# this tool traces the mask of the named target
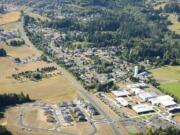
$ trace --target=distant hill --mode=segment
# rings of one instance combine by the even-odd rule
[[[98,47],[103,47],[112,45],[115,46],[121,46],[124,50],[120,57],[129,61],[134,62],[142,61],[148,59],[152,61],[157,61],[158,66],[159,65],[169,64],[174,65],[180,65],[180,42],[179,40],[180,36],[168,30],[168,26],[171,23],[167,20],[167,16],[162,16],[160,11],[154,10],[151,4],[147,3],[143,0],[10,0],[11,2],[13,1],[18,4],[25,4],[34,8],[34,11],[47,16],[52,19],[52,21],[44,22],[44,26],[61,30],[65,32],[78,31],[82,33],[80,38],[72,38],[67,40],[76,41],[87,42],[91,43],[89,47],[95,46]],[[59,19],[58,16],[64,16],[64,19]]]

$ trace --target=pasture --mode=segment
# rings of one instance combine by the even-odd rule
[[[180,99],[180,82],[175,82],[177,83],[172,83],[162,84],[161,83],[160,88],[163,89],[169,93],[173,94],[174,95]]]
[[[20,12],[14,11],[12,12],[10,12],[6,14],[0,16],[0,25],[3,25],[16,22],[19,21],[20,17]]]
[[[1,73],[0,78],[0,94],[7,93],[20,93],[21,91],[25,93],[25,94],[29,94],[31,98],[36,99],[43,100],[49,102],[58,102],[62,101],[71,100],[73,99],[79,94],[76,87],[69,80],[69,76],[66,76],[62,70],[62,74],[55,75],[49,78],[44,79],[40,81],[34,82],[36,81],[29,81],[21,82],[12,78],[12,74],[15,74],[24,71],[32,70],[31,71],[38,69],[36,68],[40,68],[48,66],[52,66],[52,65],[43,61],[35,61],[29,62],[25,64],[17,64],[14,62],[14,58],[18,57],[24,59],[26,58],[31,59],[36,58],[38,55],[37,50],[28,47],[28,46],[24,45],[20,47],[14,47],[8,46],[4,44],[1,44],[0,46],[6,49],[8,56],[3,58],[0,58],[0,63],[4,63],[0,65],[0,69]]]

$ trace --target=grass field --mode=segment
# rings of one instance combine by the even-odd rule
[[[180,81],[180,66],[166,66],[164,67],[151,70],[150,71],[158,82],[162,84],[171,83],[172,83]]]
[[[5,14],[1,16],[0,17],[0,25],[2,25],[10,23],[17,22],[20,18],[20,12],[19,12],[13,11],[15,12],[12,12]]]
[[[178,16],[174,14],[169,14],[169,18],[168,16],[169,21],[171,21],[172,25],[171,24],[168,28],[172,31],[173,31],[178,34],[180,34],[180,22],[178,22]]]
[[[161,84],[160,87],[161,88],[170,93],[171,93],[180,99],[180,82],[175,82],[177,83],[173,83]]]
[[[0,44],[0,47],[4,48],[7,52],[7,55],[13,57],[17,57],[21,58],[34,56],[38,54],[37,52],[39,51],[36,50],[31,48],[26,45],[22,45],[21,47],[15,47],[4,44]]]
[[[15,80],[11,77],[13,73],[16,73],[29,70],[36,70],[37,68],[41,68],[47,66],[51,66],[50,64],[42,61],[31,62],[26,64],[18,64],[14,63],[13,58],[17,57],[22,58],[33,57],[37,55],[38,55],[37,50],[28,47],[28,46],[24,45],[20,47],[14,47],[8,46],[4,44],[0,44],[0,46],[6,49],[8,55],[9,56],[4,58],[0,58],[0,63],[4,63],[0,65],[0,69],[1,73],[0,78],[0,94],[5,93],[19,93],[22,91],[25,93],[30,95],[33,99],[38,99],[47,101],[52,102],[57,102],[63,100],[63,101],[67,100],[71,100],[73,99],[79,94],[76,87],[70,82],[67,76],[63,74],[61,75],[54,76],[50,78],[44,79],[41,81],[36,82],[32,81],[22,82]]]
[[[154,69],[150,71],[158,82],[160,83],[160,88],[161,88],[170,93],[176,96],[180,99],[180,66],[165,66],[167,67],[157,68],[159,69]]]

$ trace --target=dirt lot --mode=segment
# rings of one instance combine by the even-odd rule
[[[17,22],[20,18],[20,12],[19,12],[13,11],[15,12],[12,12],[5,14],[1,16],[0,17],[0,25],[2,25],[10,23]]]
[[[55,127],[55,123],[51,123],[46,121],[47,117],[45,115],[43,110],[41,109],[36,108],[34,107],[26,106],[26,107],[24,115],[24,121],[25,125],[28,125],[33,127],[40,128],[51,129]]]
[[[175,120],[180,123],[180,113],[179,115],[175,116]]]

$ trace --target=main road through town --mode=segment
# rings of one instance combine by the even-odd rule
[[[58,68],[62,71],[63,69],[63,73],[66,74],[72,83],[74,85],[75,85],[80,92],[84,98],[85,98],[98,109],[98,110],[104,117],[108,122],[114,134],[115,135],[122,135],[122,134],[116,125],[113,121],[114,121],[106,110],[102,107],[101,106],[99,103],[95,102],[94,97],[86,90],[85,90],[81,84],[66,70],[60,67]],[[24,19],[23,14],[21,18],[21,23],[19,29],[19,31],[23,40],[24,40],[27,45],[29,45],[30,48],[36,49],[32,42],[31,42],[26,34],[24,27]],[[43,53],[39,51],[39,54]],[[54,64],[56,64],[55,62]]]

